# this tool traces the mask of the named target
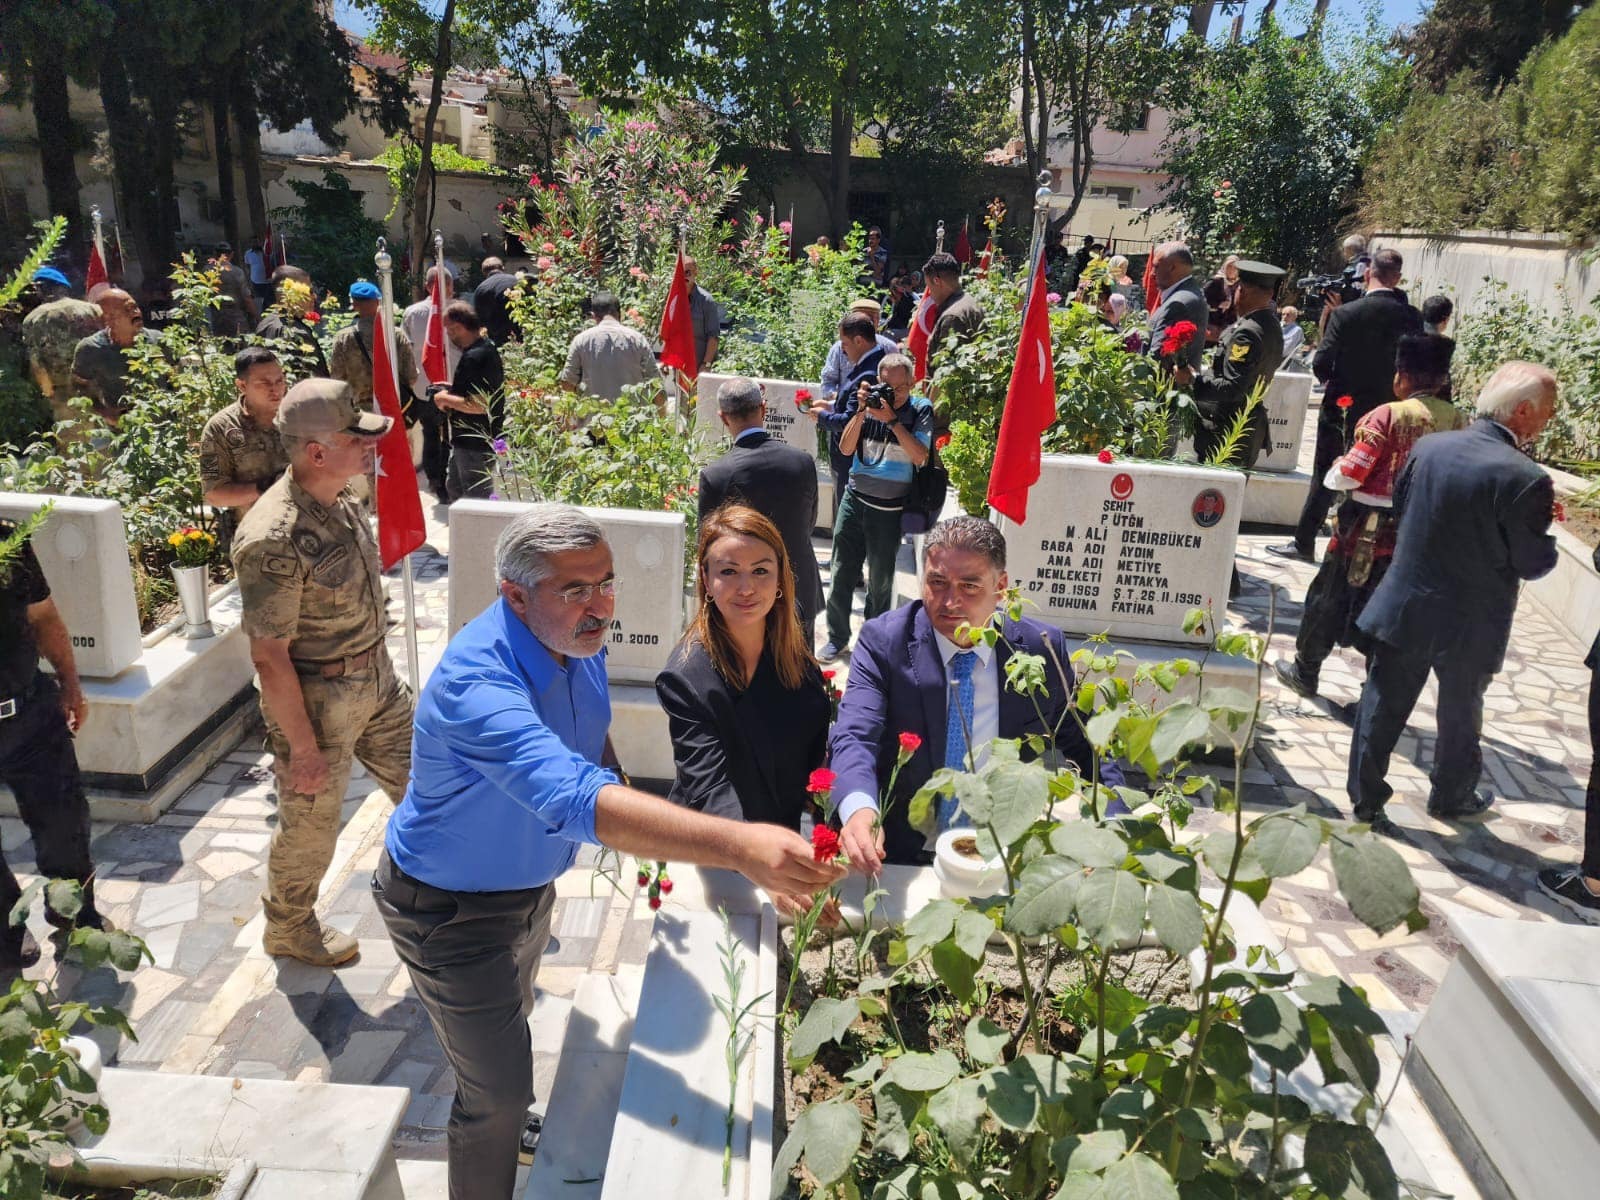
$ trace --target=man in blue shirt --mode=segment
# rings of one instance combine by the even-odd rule
[[[810,843],[787,829],[709,817],[619,784],[608,742],[610,710],[602,650],[612,623],[616,582],[604,533],[592,519],[572,507],[541,503],[509,523],[495,548],[501,598],[455,636],[416,705],[411,781],[388,826],[384,853],[372,880],[375,901],[457,1079],[448,1132],[450,1200],[507,1200],[514,1186],[519,1140],[533,1096],[529,1016],[539,961],[548,939],[555,879],[572,864],[581,843],[601,843],[626,855],[735,869],[771,892],[810,895],[842,874],[834,865],[814,863]]]

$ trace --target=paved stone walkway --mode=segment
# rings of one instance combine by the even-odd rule
[[[154,824],[95,826],[94,854],[107,915],[147,940],[155,961],[128,977],[55,967],[48,954],[35,973],[56,975],[61,992],[123,1007],[139,1034],[137,1043],[99,1035],[117,1064],[173,1072],[401,1085],[414,1091],[397,1139],[398,1156],[432,1172],[408,1195],[442,1194],[443,1133],[454,1083],[373,907],[367,884],[390,806],[359,769],[350,787],[338,852],[322,892],[326,919],[361,939],[360,962],[336,973],[272,961],[260,950],[260,893],[274,814],[269,763],[252,735]],[[1301,875],[1279,882],[1264,911],[1306,969],[1340,974],[1365,988],[1379,1009],[1416,1010],[1425,1007],[1456,948],[1443,917],[1452,904],[1497,916],[1548,919],[1560,913],[1536,892],[1532,872],[1544,861],[1578,859],[1588,767],[1583,652],[1530,601],[1522,603],[1507,664],[1486,699],[1485,776],[1501,798],[1487,818],[1458,825],[1434,821],[1423,812],[1433,744],[1433,693],[1426,693],[1395,758],[1393,817],[1411,832],[1401,849],[1421,886],[1430,929],[1378,938],[1353,921],[1333,888],[1325,853]],[[1347,813],[1343,784],[1350,725],[1338,708],[1359,695],[1361,660],[1346,651],[1324,668],[1325,701],[1302,702],[1265,673],[1265,725],[1247,763],[1245,806],[1252,813],[1299,803],[1332,819]],[[559,881],[555,939],[540,976],[541,996],[534,1024],[537,1090],[548,1095],[573,990],[583,972],[643,963],[651,916],[630,886],[616,892],[594,877],[592,854]],[[1269,587],[1279,588],[1271,657],[1292,653],[1293,630],[1312,568],[1272,558],[1262,548],[1279,537],[1246,535],[1238,553],[1246,588],[1229,619],[1265,629]],[[427,547],[417,553],[420,656],[425,667],[436,660],[444,639],[448,532],[435,509]],[[3,818],[0,833],[8,858],[24,877],[33,865],[23,826]],[[1200,811],[1193,824],[1204,830],[1220,818]],[[403,661],[403,639],[396,628],[390,646]]]

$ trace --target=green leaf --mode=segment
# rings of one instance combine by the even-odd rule
[[[1148,914],[1153,930],[1163,946],[1174,954],[1187,955],[1202,944],[1205,933],[1204,917],[1198,900],[1192,893],[1159,883],[1150,885],[1148,900]]]
[[[1245,1079],[1249,1076],[1251,1064],[1248,1045],[1243,1035],[1236,1026],[1218,1022],[1212,1025],[1202,1053],[1204,1063],[1220,1076],[1227,1079]]]
[[[1099,1175],[1090,1173],[1075,1172],[1065,1176],[1059,1189],[1051,1200],[1108,1200],[1113,1194],[1108,1191]]]
[[[1103,1177],[1107,1193],[1122,1200],[1178,1200],[1178,1189],[1170,1175],[1153,1159],[1141,1154],[1132,1154],[1121,1159],[1106,1170]]]
[[[50,909],[68,920],[74,919],[81,912],[83,904],[83,892],[82,885],[76,881],[63,879],[50,879],[46,885],[45,890],[46,902]]]
[[[1174,761],[1187,746],[1205,741],[1209,733],[1211,721],[1210,715],[1198,705],[1185,700],[1168,706],[1160,712],[1149,746],[1150,752],[1160,764]]]
[[[1015,894],[1007,905],[1003,926],[1010,932],[1032,937],[1045,934],[1072,921],[1075,894],[1085,876],[1076,864],[1058,855],[1046,855],[1029,864],[1018,878]]]
[[[1237,841],[1231,830],[1218,829],[1205,836],[1200,843],[1201,852],[1214,873],[1220,878],[1226,878]],[[1268,878],[1248,837],[1244,843],[1235,877],[1236,885],[1254,881],[1261,881]]]
[[[836,1100],[807,1108],[802,1113],[790,1135],[791,1139],[802,1133],[799,1126],[804,1125],[803,1136],[805,1164],[825,1188],[842,1177],[849,1169],[861,1141],[863,1124],[860,1114],[852,1104]]]
[[[1051,1147],[1051,1161],[1062,1174],[1099,1172],[1120,1159],[1126,1151],[1128,1143],[1127,1135],[1120,1130],[1103,1130],[1059,1138]]]
[[[1334,1026],[1355,1029],[1373,1036],[1378,1036],[1387,1032],[1387,1027],[1382,1019],[1350,984],[1335,976],[1307,977],[1294,989],[1295,993],[1305,1004],[1319,1012]]]
[[[1101,869],[1087,875],[1078,889],[1076,900],[1077,921],[1094,942],[1103,948],[1110,949],[1127,943],[1138,937],[1143,928],[1146,903],[1145,887],[1138,877],[1127,871]]]
[[[23,925],[34,901],[42,892],[47,881],[43,879],[35,879],[24,888],[8,914],[8,925],[13,928]]]
[[[1254,995],[1243,1004],[1240,1012],[1242,1032],[1250,1045],[1265,1062],[1285,1073],[1293,1072],[1301,1065],[1311,1050],[1310,1038],[1301,1011],[1287,994],[1268,990]]]
[[[905,938],[907,955],[914,958],[937,943],[950,936],[961,909],[954,901],[946,899],[936,899],[913,914],[905,923]]]
[[[1088,867],[1119,867],[1126,861],[1129,851],[1125,838],[1115,830],[1085,821],[1069,821],[1059,825],[1050,832],[1050,844],[1053,851]]]
[[[1221,1123],[1212,1113],[1195,1108],[1187,1108],[1179,1111],[1175,1117],[1175,1123],[1183,1136],[1192,1140],[1216,1142],[1222,1140],[1224,1133]]]
[[[995,922],[988,914],[963,907],[956,920],[953,937],[956,945],[969,957],[978,962],[982,961],[986,953],[989,940],[996,932]]]
[[[1002,762],[990,766],[983,776],[987,794],[984,798],[963,799],[963,805],[976,825],[992,827],[995,835],[1003,847],[1011,848],[1044,813],[1049,802],[1048,774],[1040,763]]]
[[[910,1092],[925,1093],[935,1091],[945,1086],[960,1073],[960,1064],[949,1050],[938,1049],[928,1053],[912,1052],[895,1059],[880,1078],[878,1086],[892,1083]]]
[[[1418,908],[1418,889],[1403,859],[1385,840],[1372,833],[1339,832],[1333,838],[1330,846],[1332,863],[1339,888],[1354,915],[1375,932],[1384,933],[1402,923]]]
[[[901,1160],[910,1154],[911,1147],[911,1127],[921,1107],[921,1098],[891,1084],[877,1088],[874,1098],[875,1126],[874,1149]]]
[[[1085,735],[1093,747],[1102,750],[1109,746],[1116,733],[1118,725],[1125,712],[1123,708],[1107,708],[1095,713],[1085,724]]]
[[[929,1097],[927,1107],[928,1117],[941,1132],[955,1157],[964,1164],[970,1163],[981,1141],[987,1109],[977,1078],[958,1078]]]
[[[861,1012],[856,1000],[841,1000],[822,997],[815,1000],[789,1039],[788,1054],[791,1067],[797,1071],[805,1070],[822,1046],[829,1042],[841,1042],[845,1033]]]
[[[965,1029],[965,1043],[968,1056],[976,1062],[988,1065],[998,1062],[1001,1053],[1010,1036],[1009,1032],[981,1013],[970,1020]]]
[[[938,977],[962,1004],[970,1003],[974,993],[975,975],[978,963],[964,953],[952,939],[946,939],[932,947],[931,964]]]
[[[1385,1151],[1372,1132],[1364,1127],[1323,1120],[1313,1122],[1306,1134],[1304,1168],[1312,1183],[1333,1200],[1348,1196],[1365,1200],[1399,1200],[1399,1184]]]
[[[1193,891],[1197,880],[1196,865],[1192,857],[1167,848],[1155,848],[1134,851],[1134,859],[1150,878],[1187,891]]]
[[[1265,873],[1272,878],[1280,878],[1296,874],[1307,867],[1315,857],[1326,834],[1326,823],[1303,812],[1289,811],[1270,814],[1255,823],[1250,838],[1250,844]]]

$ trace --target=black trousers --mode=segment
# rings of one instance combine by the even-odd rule
[[[445,415],[429,400],[414,400],[413,405],[418,415],[418,420],[422,427],[422,469],[430,486],[438,497],[445,497],[447,490],[447,469],[449,452]]]
[[[1438,678],[1437,730],[1429,802],[1449,807],[1462,803],[1474,793],[1482,772],[1480,739],[1484,694],[1493,675],[1461,664],[1457,654],[1424,655],[1375,641],[1368,654],[1368,671],[1359,702],[1352,740],[1346,788],[1357,819],[1369,820],[1380,812],[1394,792],[1386,779],[1391,756],[1431,670]]]
[[[84,907],[79,920],[95,913],[90,852],[90,827],[87,800],[81,781],[74,745],[60,706],[60,689],[53,677],[39,671],[27,691],[19,697],[16,714],[0,722],[0,780],[12,790],[20,814],[31,834],[38,873],[47,878],[72,879],[84,884]],[[20,887],[11,869],[0,855],[0,964],[15,960],[21,944],[22,930],[9,927],[9,914],[20,896]],[[74,923],[46,909],[46,917],[54,926],[67,927]]]
[[[1600,763],[1592,762],[1586,795],[1583,873],[1590,878],[1600,879]],[[1592,670],[1588,707],[1588,720],[1592,754],[1595,747],[1600,746],[1600,666]]]
[[[529,1016],[534,1003],[534,980],[548,939],[555,894],[554,884],[522,891],[456,892],[437,889],[400,871],[385,852],[371,880],[374,900],[455,1076],[456,1091],[447,1128],[449,1200],[511,1200],[515,1183],[520,1138],[534,1094]]]
[[[1317,680],[1321,666],[1338,645],[1352,646],[1367,655],[1373,641],[1356,626],[1358,619],[1392,562],[1390,555],[1373,559],[1365,582],[1359,585],[1350,583],[1350,548],[1360,536],[1361,526],[1373,510],[1357,501],[1345,500],[1336,516],[1339,549],[1327,551],[1307,592],[1296,640],[1296,663],[1302,678]]]
[[[1318,422],[1311,484],[1294,535],[1295,545],[1308,556],[1314,555],[1317,539],[1327,515],[1335,500],[1335,493],[1322,485],[1322,481],[1334,462],[1347,449],[1347,435],[1344,423],[1336,418],[1330,419],[1325,409]]]

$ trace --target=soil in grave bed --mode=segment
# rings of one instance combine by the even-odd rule
[[[43,1200],[208,1200],[216,1195],[222,1183],[218,1177],[208,1176],[188,1179],[161,1179],[126,1185],[104,1185],[59,1182],[48,1185]]]
[[[1026,1009],[1019,972],[1009,947],[992,945],[977,975],[978,987],[973,1009],[964,1011],[929,969],[920,978],[920,986],[896,987],[891,1012],[908,1051],[924,1052],[947,1047],[965,1062],[964,1027],[978,1011],[1008,1031],[1021,1027]],[[807,1069],[797,1075],[788,1068],[785,1045],[780,1044],[773,1147],[781,1146],[790,1125],[804,1108],[830,1100],[851,1087],[843,1077],[871,1055],[899,1049],[889,1017],[859,1017],[842,1045],[827,1042]],[[1077,1003],[1087,1003],[1084,960],[1057,948],[1054,968],[1039,1006],[1042,1045],[1025,1036],[1018,1052],[1078,1053],[1084,1032],[1073,1011]],[[1190,989],[1187,960],[1155,947],[1113,954],[1107,980],[1153,1004],[1193,1008],[1197,1000]],[[830,946],[815,939],[800,957],[801,978],[795,983],[794,1022],[798,1023],[818,995],[854,995],[861,973],[856,970],[854,940],[843,934]],[[793,965],[789,932],[784,932],[775,1002],[781,1006]],[[1044,972],[1045,948],[1028,951],[1029,978],[1037,982]],[[892,970],[880,955],[867,964],[865,975],[888,975]],[[809,1193],[797,1177],[784,1194],[784,1200],[798,1200]],[[870,1092],[856,1101],[865,1118],[873,1117]],[[779,1029],[780,1043],[786,1043],[787,1030]]]

